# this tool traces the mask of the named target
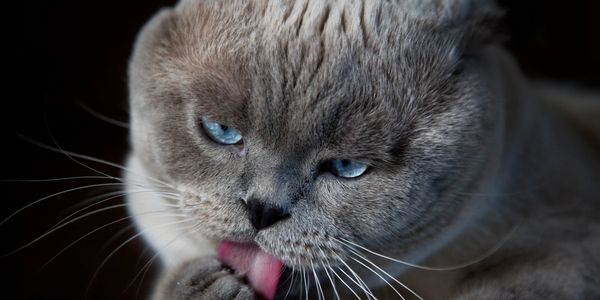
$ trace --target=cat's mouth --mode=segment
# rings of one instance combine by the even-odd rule
[[[272,255],[265,252],[257,245],[253,243],[240,243],[229,241],[221,241],[218,246],[218,256],[220,261],[246,277],[248,284],[252,287],[259,298],[266,300],[274,300],[277,292],[277,289],[285,267],[281,261]]]

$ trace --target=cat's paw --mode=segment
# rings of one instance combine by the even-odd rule
[[[161,279],[161,282],[153,297],[154,300],[168,300],[166,299],[179,300],[203,299],[212,300],[248,300],[255,299],[254,293],[252,289],[244,283],[242,277],[233,273],[222,265],[215,257],[203,257],[185,263],[170,272]]]

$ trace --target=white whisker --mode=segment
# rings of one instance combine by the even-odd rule
[[[130,283],[127,287],[124,292],[128,290],[132,286],[136,279],[140,276],[140,272],[143,271],[141,279],[137,289],[136,290],[136,299],[139,294],[140,288],[143,281],[147,273],[151,266],[164,250],[165,250],[174,242],[183,235],[188,234],[193,234],[199,231],[201,228],[193,228],[199,225],[201,221],[199,221],[193,225],[191,230],[188,233],[187,229],[176,236],[170,241],[159,249],[151,258],[140,270],[133,278]]]
[[[334,280],[330,274],[327,268],[328,267],[323,264],[322,265],[323,269],[330,282],[335,295],[337,300],[340,300],[340,297],[337,290],[336,285]]]
[[[377,276],[382,280],[399,295],[402,300],[406,300],[405,299],[399,291],[388,281],[382,276],[374,270],[355,258],[351,257],[351,259],[352,259],[370,271]]]
[[[324,257],[326,258],[325,261],[327,264],[327,266],[326,266],[322,263],[321,263],[325,272],[331,283],[333,291],[336,296],[336,299],[340,299],[338,292],[336,288],[335,283],[332,277],[329,273],[327,267],[328,265],[330,269],[331,267],[331,266],[328,259],[325,257],[327,257],[322,249],[318,244],[317,247],[323,256]]]
[[[358,257],[362,259],[370,264],[386,275],[397,283],[417,297],[418,299],[423,300],[423,298],[417,294],[417,293],[401,282],[392,276],[387,272],[363,256],[357,251],[351,249],[352,252]]]
[[[309,281],[308,283],[309,278],[306,275],[306,270],[303,270],[302,277],[303,277],[305,293],[305,300],[308,300],[309,294]]]
[[[118,239],[128,231],[132,230],[134,228],[137,230],[135,222],[130,224],[121,229],[110,237],[109,239],[104,242],[101,248],[98,252],[102,253],[103,252],[115,241]],[[136,216],[145,214],[146,213],[142,213],[140,214],[136,214]],[[133,214],[131,217],[134,218]]]
[[[22,246],[21,246],[14,250],[8,253],[2,255],[2,257],[7,257],[12,255],[32,245],[40,240],[57,231],[77,221],[89,216],[105,211],[116,208],[126,207],[126,204],[119,204],[110,206],[90,212],[71,220],[56,227],[50,230],[38,237]]]
[[[78,105],[84,109],[84,110],[100,120],[112,125],[126,129],[130,129],[130,127],[128,123],[114,119],[99,113],[94,110],[88,106],[81,102],[77,102]]]
[[[317,289],[317,293],[319,300],[323,298],[324,299],[325,297],[321,286],[320,281],[316,272],[314,266],[313,262],[311,260],[311,266],[315,281]]]
[[[361,288],[367,297],[370,298],[377,299],[373,294],[368,287],[356,272],[342,259],[339,255],[335,254],[338,260],[343,263],[348,270],[353,276],[357,280],[355,281],[351,279],[357,286]],[[343,272],[342,268],[338,269]],[[349,278],[351,277],[347,275]]]
[[[40,179],[6,179],[0,180],[0,182],[24,183],[33,183],[56,182],[61,181],[78,180],[83,180],[90,179],[103,180],[101,179],[108,180],[114,180],[116,179],[112,177],[100,176],[75,176],[71,177],[52,178]]]
[[[147,231],[159,228],[176,225],[186,222],[190,221],[186,219],[187,220],[180,220],[175,222],[171,222],[164,224],[160,224],[146,228],[146,229],[136,234],[122,243],[114,250],[104,259],[96,270],[91,278],[86,291],[86,296],[89,291],[99,272],[110,259],[116,253],[125,246],[135,239],[141,236],[147,232]],[[182,230],[187,230],[193,228],[193,226],[191,227],[182,228]]]
[[[20,137],[29,142],[39,147],[58,153],[65,155],[78,164],[97,173],[116,180],[122,181],[122,179],[111,176],[88,166],[74,159],[74,157],[102,164],[116,168],[137,176],[143,177],[169,188],[175,188],[168,183],[155,178],[151,177],[147,175],[141,174],[136,173],[121,165],[108,161],[102,159],[96,158],[86,155],[80,154],[63,149],[59,147],[54,147],[31,139],[20,134]]]
[[[32,202],[17,210],[0,222],[0,226],[1,226],[23,211],[31,207],[49,199],[68,193],[86,189],[107,186],[115,186],[124,185],[121,183],[103,183],[105,184],[100,184],[88,185],[74,188],[59,192],[49,195]]]
[[[372,254],[388,260],[406,265],[414,268],[431,271],[450,271],[464,268],[482,261],[490,256],[500,249],[512,236],[519,226],[517,225],[512,228],[510,232],[503,237],[495,246],[488,251],[477,257],[469,261],[460,264],[444,267],[433,267],[420,265],[411,263],[380,254],[365,247],[357,244],[351,241],[345,239],[337,240],[347,246],[351,245],[361,249]]]
[[[295,269],[296,268],[292,267],[291,277],[291,281],[287,291],[284,297],[284,300],[286,300],[289,295],[290,292],[293,286],[295,277]]]
[[[80,207],[89,203],[94,202],[94,203],[78,210],[72,213],[60,221],[49,229],[52,229],[57,226],[64,221],[77,214],[90,208],[109,201],[115,199],[128,195],[132,194],[143,193],[153,193],[161,195],[165,192],[156,191],[148,189],[143,190],[127,191],[117,191],[104,194],[96,196],[77,204],[73,206],[75,208]],[[180,208],[180,205],[170,204],[165,203],[161,205],[167,207]],[[105,199],[95,202],[95,201],[104,197],[110,197]],[[164,196],[162,197],[168,198],[168,196]]]
[[[62,223],[68,220],[79,213],[98,205],[102,204],[114,199],[117,199],[125,195],[125,192],[121,191],[112,192],[93,197],[81,203],[85,205],[86,203],[95,202],[75,211],[62,219],[50,228],[49,230],[51,230],[58,226]],[[105,197],[109,198],[101,199]],[[100,199],[103,200],[96,201]],[[80,205],[75,206],[79,207]]]
[[[356,297],[356,298],[360,300],[360,298],[358,294],[342,279],[332,267],[329,267],[333,274],[351,291],[352,295],[353,293]],[[349,279],[350,277],[346,274],[346,275]],[[343,273],[345,274],[345,272]]]
[[[42,269],[43,269],[55,259],[67,250],[82,240],[91,235],[105,228],[115,224],[138,216],[143,215],[155,214],[164,213],[163,211],[157,211],[153,212],[149,212],[131,216],[124,217],[108,223],[102,226],[97,228],[82,236],[77,239],[69,244],[60,251],[44,264],[41,268]]]

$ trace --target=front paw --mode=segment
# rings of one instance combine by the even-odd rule
[[[255,299],[252,289],[243,283],[243,278],[239,275],[233,274],[230,270],[226,268],[214,257],[203,257],[187,262],[170,272],[162,278],[158,288],[154,294],[153,300],[187,300],[196,299],[219,300],[246,300]]]

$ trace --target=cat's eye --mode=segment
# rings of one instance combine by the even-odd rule
[[[242,141],[242,137],[241,133],[237,130],[228,126],[215,122],[203,116],[202,121],[202,126],[207,135],[214,141],[221,144],[226,145],[234,145],[239,143]]]
[[[335,159],[327,162],[326,166],[329,172],[336,176],[344,178],[355,178],[360,176],[364,174],[368,168],[368,165],[360,162],[351,160],[343,159]]]

